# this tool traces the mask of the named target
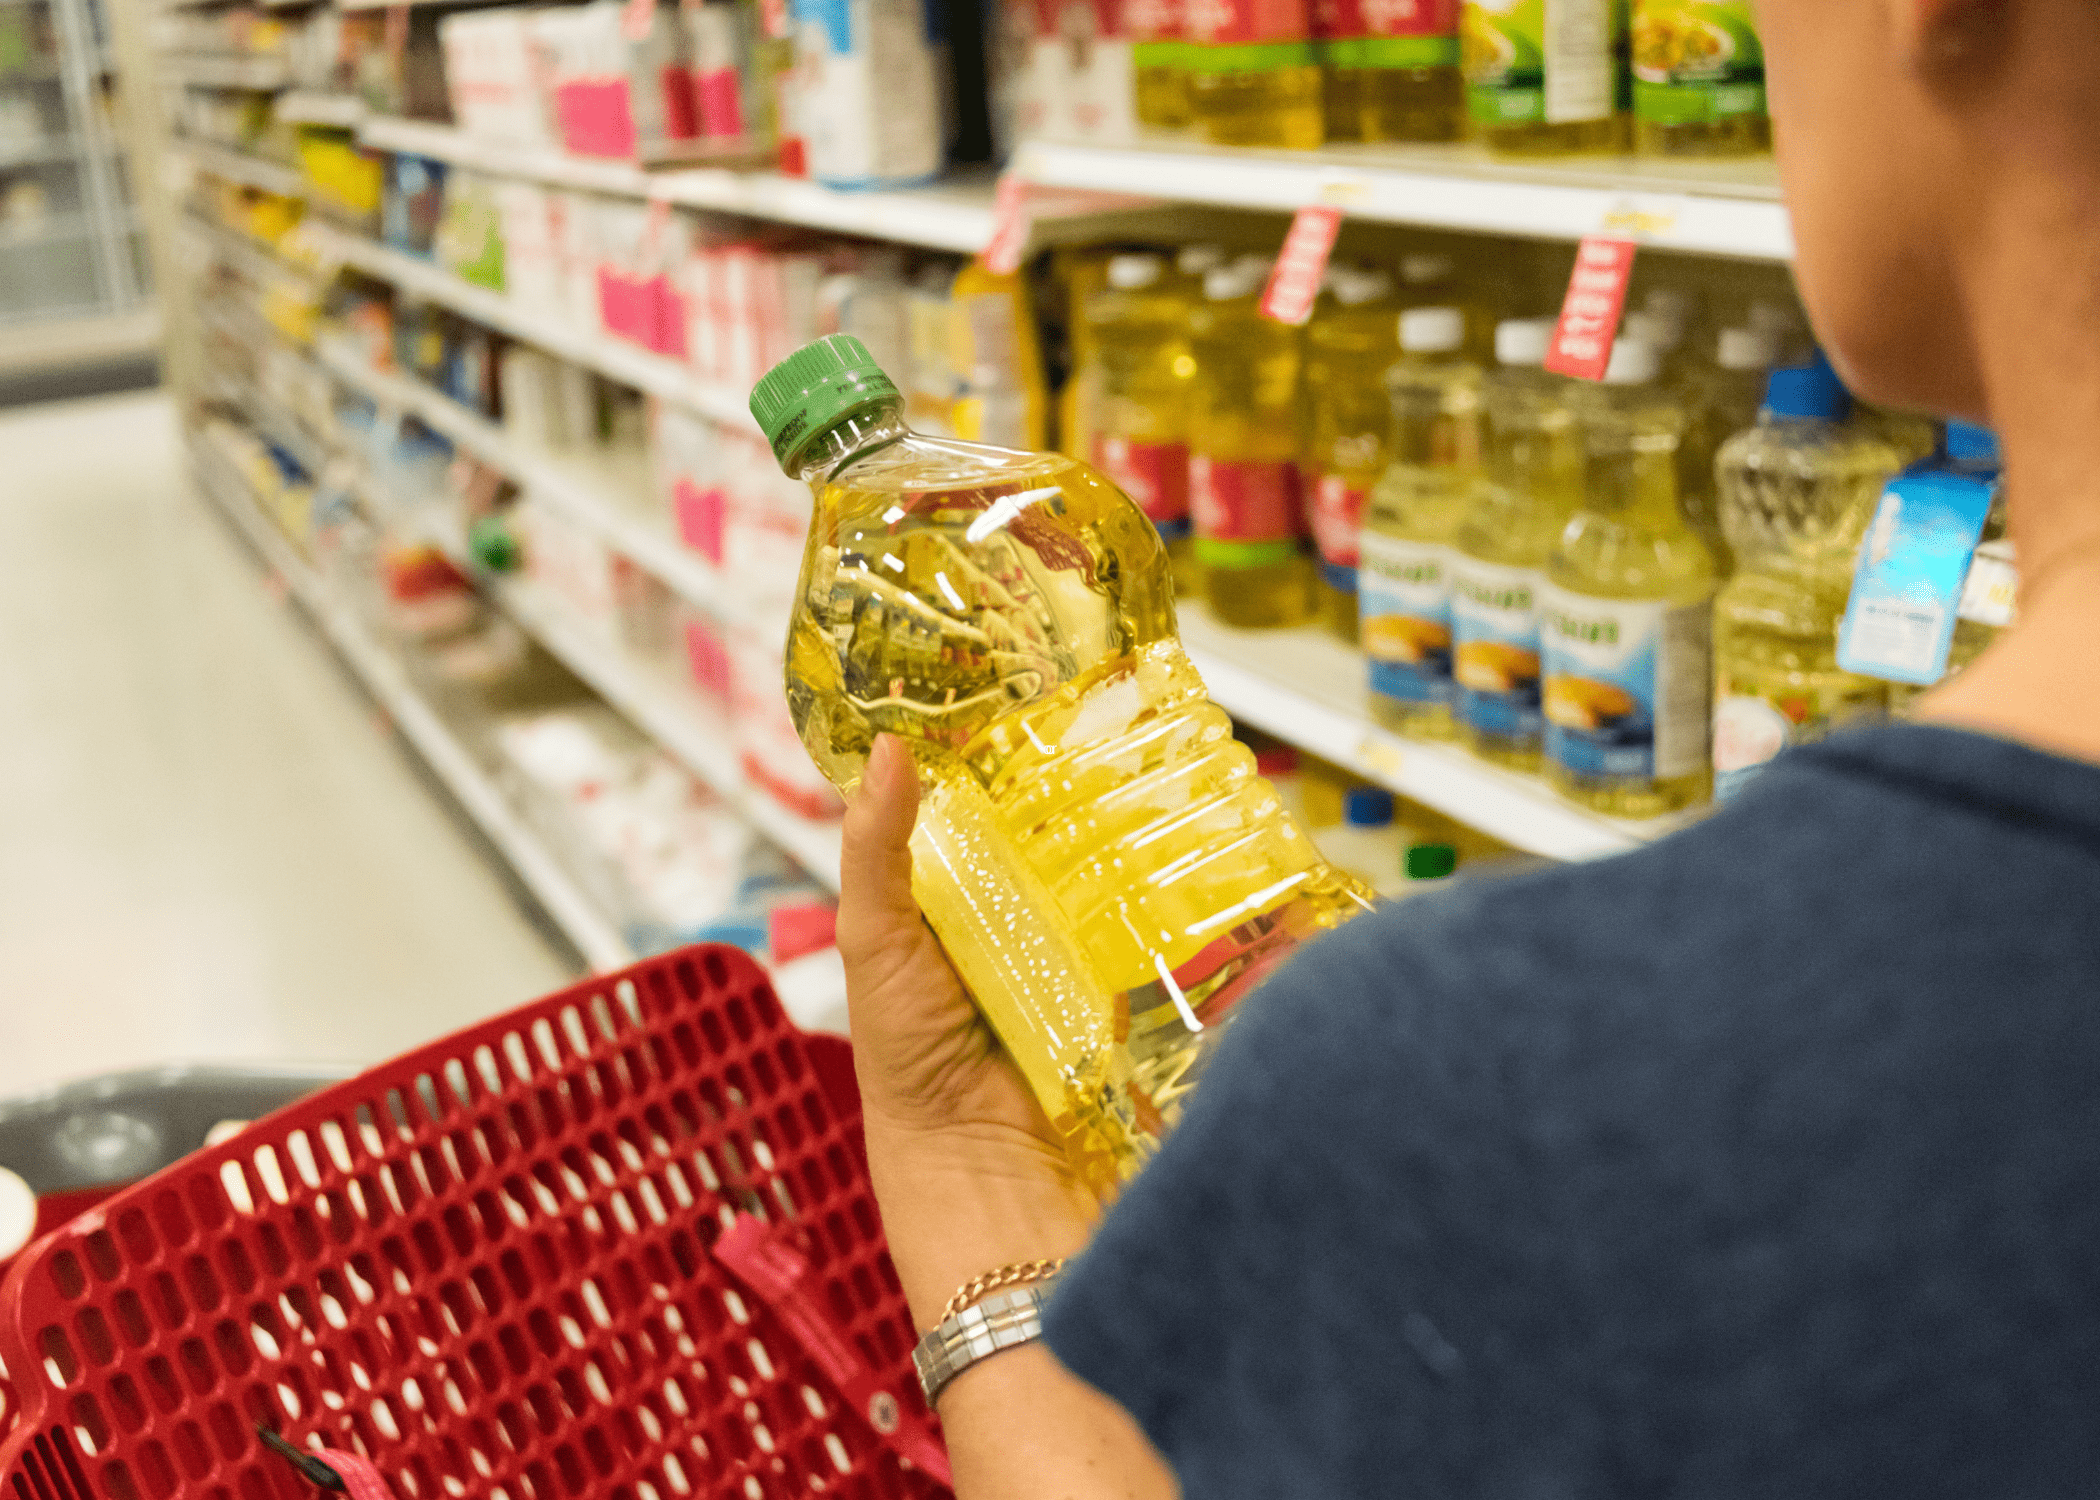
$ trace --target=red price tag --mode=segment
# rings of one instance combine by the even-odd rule
[[[1600,381],[1606,372],[1625,300],[1637,247],[1632,241],[1595,237],[1581,241],[1565,299],[1544,364],[1549,371],[1590,381]]]
[[[647,202],[642,249],[644,259],[653,263],[660,258],[664,234],[669,224],[672,206],[667,198],[650,197]]]
[[[995,194],[992,230],[982,256],[986,268],[997,275],[1010,275],[1019,268],[1030,231],[1032,214],[1027,202],[1031,185],[1013,172],[1005,172],[999,179]]]
[[[1262,316],[1292,326],[1302,325],[1310,318],[1343,215],[1339,208],[1309,205],[1297,211],[1272,271],[1259,307]]]

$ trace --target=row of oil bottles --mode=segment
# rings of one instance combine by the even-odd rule
[[[1349,0],[1153,0],[1127,9],[1141,31],[1132,48],[1135,119],[1157,129],[1190,126],[1220,145],[1307,148],[1330,142],[1441,142],[1470,136],[1499,151],[1528,155],[1635,150],[1656,155],[1736,155],[1769,149],[1763,51],[1749,0],[1414,0],[1398,5]]]
[[[1403,734],[1460,740],[1489,761],[1544,774],[1573,800],[1612,816],[1649,817],[1707,799],[1719,764],[1722,796],[1782,747],[1900,706],[1908,690],[1839,669],[1834,650],[1857,552],[1885,480],[1938,447],[1934,423],[1854,407],[1789,306],[1751,303],[1736,326],[1712,328],[1689,293],[1659,287],[1625,322],[1603,382],[1576,382],[1545,371],[1551,320],[1494,318],[1435,256],[1409,257],[1399,272],[1337,264],[1303,330],[1263,317],[1259,305],[1269,262],[1203,247],[1115,256],[1083,310],[1080,441],[1167,537],[1179,588],[1227,625],[1284,628],[1318,619],[1365,652],[1373,713]],[[1953,649],[1955,670],[1979,648],[1988,628],[1965,624]]]

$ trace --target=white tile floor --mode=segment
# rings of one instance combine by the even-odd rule
[[[494,870],[378,726],[370,707],[219,517],[191,492],[171,408],[159,395],[129,395],[0,412],[0,1098],[95,1072],[172,1060],[373,1061],[566,982],[567,964],[527,922]]]

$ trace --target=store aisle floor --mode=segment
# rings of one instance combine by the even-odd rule
[[[169,1060],[256,1059],[358,1063],[375,1060],[565,982],[567,965],[514,904],[496,872],[374,719],[375,711],[217,513],[191,490],[171,406],[155,393],[0,411],[0,1099],[70,1077]]]

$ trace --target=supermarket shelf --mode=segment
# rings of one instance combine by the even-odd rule
[[[357,95],[330,93],[312,90],[294,89],[279,95],[272,112],[277,120],[293,123],[355,129],[366,117],[366,106]]]
[[[543,182],[555,186],[661,200],[686,207],[723,212],[964,253],[976,253],[990,240],[994,182],[988,174],[923,187],[882,192],[843,192],[774,173],[692,168],[648,172],[630,162],[573,156],[557,150],[516,147],[468,135],[455,128],[374,115],[360,127],[360,141],[373,149],[419,154],[488,173]]]
[[[239,184],[284,197],[304,198],[309,190],[298,170],[241,151],[191,138],[183,138],[175,144],[197,169]]]
[[[283,580],[351,670],[592,967],[604,972],[631,964],[635,956],[613,923],[592,903],[510,805],[485,770],[413,686],[401,666],[342,604],[330,597],[320,577],[299,558],[263,517],[245,486],[222,456],[207,451],[198,455],[199,484]]]
[[[382,408],[408,412],[586,528],[698,608],[731,624],[711,569],[663,527],[642,518],[649,475],[643,462],[625,464],[603,455],[552,452],[514,437],[496,424],[420,382],[373,369],[343,351],[323,347],[320,362],[345,383],[367,395]]]
[[[1288,212],[1316,203],[1337,207],[1354,217],[1451,230],[1563,240],[1610,233],[1656,248],[1776,262],[1792,260],[1794,235],[1769,161],[1695,163],[1619,158],[1519,163],[1495,158],[1480,147],[1334,147],[1312,152],[1235,150],[1164,140],[1128,147],[1029,142],[1018,151],[1013,168],[1034,184],[1160,196],[1221,207]]]
[[[1486,764],[1455,747],[1410,740],[1380,728],[1367,714],[1363,657],[1318,629],[1250,631],[1221,626],[1198,602],[1184,598],[1176,603],[1182,640],[1216,702],[1234,717],[1525,851],[1562,860],[1588,859],[1635,848],[1691,821],[1695,814],[1638,822],[1599,817],[1562,799],[1540,780]]]
[[[318,224],[310,231],[323,258],[353,268],[629,386],[683,406],[718,421],[756,430],[741,394],[699,381],[682,363],[596,331],[575,326],[563,318],[467,282],[436,265],[361,236]]]
[[[288,87],[290,80],[289,67],[283,59],[271,56],[231,54],[176,54],[163,54],[161,61],[169,76],[180,83],[196,87],[273,91]]]
[[[150,307],[128,312],[91,314],[77,318],[30,322],[15,328],[0,327],[0,376],[36,369],[59,369],[148,356],[158,349],[162,331],[159,311]]]
[[[0,167],[13,167],[33,165],[41,162],[70,160],[84,154],[86,146],[78,137],[71,135],[49,135],[27,142],[0,142]]]
[[[190,235],[194,243],[259,286],[267,287],[274,281],[291,281],[318,291],[315,277],[309,270],[281,258],[261,243],[241,233],[192,213],[183,216],[178,222]]]

